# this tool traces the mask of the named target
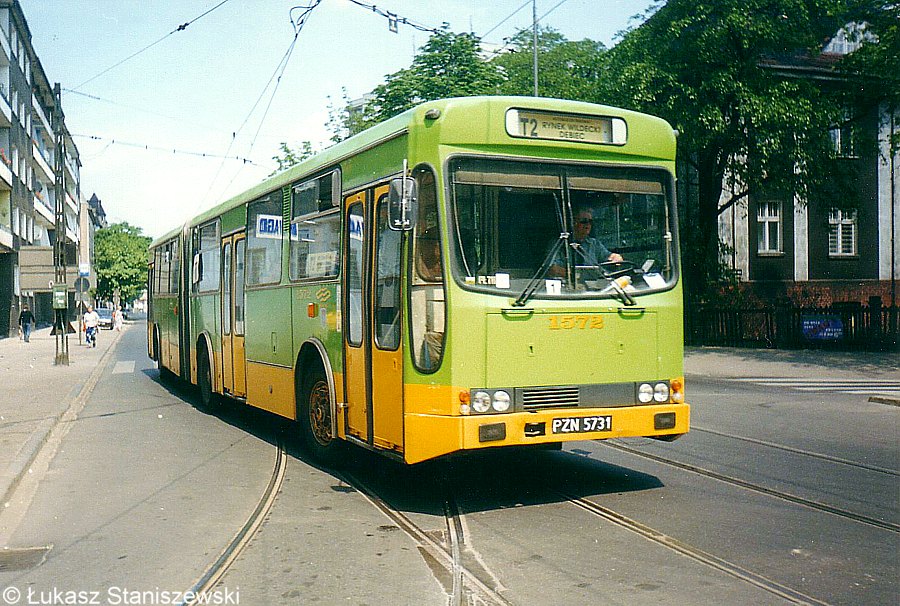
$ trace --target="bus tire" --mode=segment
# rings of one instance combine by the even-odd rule
[[[303,443],[306,449],[317,461],[331,465],[335,464],[340,460],[343,443],[333,432],[333,426],[330,391],[328,382],[324,372],[320,367],[304,375],[298,393],[298,419],[300,424]]]
[[[215,407],[218,403],[218,395],[214,392],[212,384],[212,371],[208,353],[204,347],[199,351],[198,362],[198,374],[197,378],[198,390],[200,398],[200,408],[204,410],[209,410]]]

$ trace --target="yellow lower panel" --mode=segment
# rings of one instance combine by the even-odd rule
[[[410,464],[441,456],[458,450],[612,438],[679,434],[688,432],[690,408],[686,403],[661,405],[614,408],[575,409],[506,414],[460,416],[454,417],[413,414],[406,414],[405,461]],[[601,431],[585,433],[552,434],[551,424],[554,418],[601,416],[612,416],[612,431]],[[504,422],[506,431],[506,439],[483,442],[479,441],[479,426]],[[676,416],[675,428],[663,430],[654,430],[654,414],[674,412]],[[544,422],[545,436],[525,437],[525,423],[531,426]]]
[[[257,363],[247,361],[247,402],[251,405],[291,419],[295,419],[294,384],[293,369]]]

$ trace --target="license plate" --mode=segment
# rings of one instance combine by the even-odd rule
[[[553,434],[568,433],[607,432],[612,430],[612,415],[603,415],[601,416],[573,417],[569,418],[556,418],[552,420],[551,426]]]

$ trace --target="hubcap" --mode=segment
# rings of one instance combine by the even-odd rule
[[[322,380],[318,380],[313,386],[310,392],[309,401],[309,419],[311,432],[316,441],[323,446],[328,446],[332,440],[331,414],[329,392],[327,383]]]

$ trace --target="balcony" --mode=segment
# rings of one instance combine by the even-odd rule
[[[32,99],[32,109],[35,115],[39,120],[42,126],[47,133],[52,133],[53,131],[42,107],[35,96],[33,94]]]
[[[55,178],[53,170],[50,165],[40,152],[38,145],[33,142],[32,148],[33,152],[32,156],[35,164],[45,176],[45,180],[49,182],[54,182]]]
[[[8,93],[8,89],[4,86],[0,86],[0,128],[8,128],[12,126],[12,112],[11,107],[7,99]]]
[[[55,209],[50,206],[49,202],[46,202],[36,195],[33,201],[35,211],[42,217],[49,222],[51,226],[55,224]]]

